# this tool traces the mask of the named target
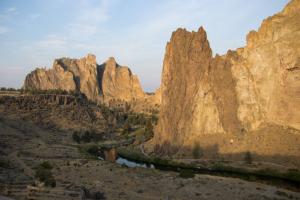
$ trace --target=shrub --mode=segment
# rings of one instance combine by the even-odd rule
[[[146,125],[145,132],[146,137],[151,138],[154,136],[153,126],[151,120],[148,120]]]
[[[201,147],[200,147],[199,143],[196,143],[194,146],[193,150],[192,154],[193,152],[193,157],[196,159],[198,159],[203,156],[203,152]]]
[[[40,166],[46,169],[52,170],[51,169],[53,168],[50,162],[48,161],[44,161],[44,162],[40,164]]]
[[[123,128],[123,134],[128,134],[131,130],[130,122],[127,120],[124,125]]]
[[[0,167],[8,169],[10,168],[10,164],[8,160],[0,160]]]
[[[40,181],[45,183],[46,187],[47,186],[55,187],[56,186],[56,182],[54,177],[51,171],[52,169],[52,165],[47,161],[42,163],[37,167],[35,174],[35,177]]]
[[[88,148],[87,152],[92,155],[97,155],[99,151],[98,147],[96,146],[92,146]]]
[[[98,133],[93,129],[89,129],[91,130],[87,130],[82,133],[83,132],[80,132],[74,131],[72,135],[72,138],[75,142],[80,143],[84,143],[97,142],[103,139],[103,133]]]
[[[85,131],[85,132],[81,138],[82,141],[87,143],[91,142],[92,135],[91,135],[89,131]]]
[[[244,158],[246,163],[248,164],[252,164],[253,161],[251,153],[249,151],[247,152],[246,153]]]
[[[192,170],[186,169],[182,169],[181,171],[180,169],[179,177],[184,178],[193,178],[195,176],[195,172]]]
[[[75,131],[74,133],[73,131],[72,137],[75,142],[80,143],[81,139],[77,131]]]

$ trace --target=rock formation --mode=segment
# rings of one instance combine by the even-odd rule
[[[39,89],[43,90],[56,89],[60,89],[68,91],[71,91],[76,89],[76,85],[73,79],[73,77],[72,73],[64,70],[61,66],[55,65],[54,64],[53,69],[46,70],[45,68],[39,68],[33,71],[29,74],[27,75],[25,80],[24,83],[24,87],[27,89]]]
[[[200,140],[200,136],[215,134],[227,134],[242,135],[246,132],[258,130],[264,125],[273,124],[300,130],[300,0],[292,0],[283,11],[263,21],[258,31],[252,31],[248,34],[246,46],[235,51],[228,51],[227,55],[213,57],[205,31],[202,27],[196,32],[189,32],[184,29],[179,29],[173,33],[170,41],[167,45],[163,66],[162,83],[161,87],[162,93],[162,101],[159,121],[153,143],[160,144],[166,142],[175,146],[191,146]]]
[[[43,90],[54,89],[60,89],[68,91],[76,90],[83,93],[91,100],[108,102],[112,100],[132,101],[136,99],[140,99],[146,97],[141,87],[137,76],[132,74],[132,73],[128,67],[123,67],[117,64],[114,58],[109,58],[108,61],[101,65],[96,64],[96,56],[89,54],[86,57],[79,59],[62,58],[54,60],[53,68],[48,70],[44,69],[37,69],[27,75],[24,84],[24,89],[39,89]]]
[[[101,88],[102,86],[102,91],[104,98],[106,102],[112,99],[118,99],[126,101],[131,101],[135,99],[140,99],[145,97],[145,95],[142,89],[137,76],[132,74],[131,70],[127,67],[123,67],[117,64],[114,58],[109,58],[107,62],[100,66],[101,70],[103,70],[102,83]]]

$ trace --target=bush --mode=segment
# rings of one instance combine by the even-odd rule
[[[87,152],[92,155],[98,155],[99,150],[97,146],[92,146],[88,148]]]
[[[7,169],[9,169],[11,167],[9,161],[10,160],[0,160],[0,167]]]
[[[86,143],[92,142],[91,141],[92,136],[89,131],[85,131],[82,137],[81,138],[82,141]]]
[[[127,134],[131,131],[131,127],[129,121],[126,121],[123,127],[123,134]]]
[[[40,166],[46,169],[52,170],[51,169],[53,168],[49,161],[44,161],[44,162],[40,164]]]
[[[103,139],[103,133],[98,133],[93,129],[89,129],[91,130],[87,130],[82,133],[83,132],[80,132],[74,131],[72,135],[72,138],[75,142],[80,143],[84,143],[97,142]]]
[[[35,174],[35,176],[39,181],[44,182],[46,186],[56,187],[56,182],[54,177],[51,171],[53,167],[52,166],[48,161],[41,163],[37,168]]]
[[[198,159],[203,156],[203,152],[201,147],[200,147],[199,143],[196,143],[194,146],[193,150],[192,154],[193,152],[193,158]]]
[[[181,171],[180,169],[179,177],[184,178],[193,178],[195,176],[195,172],[192,170],[186,169],[182,169]]]
[[[152,138],[154,135],[153,126],[151,120],[148,120],[146,126],[145,130],[145,134],[147,138]]]
[[[246,151],[245,157],[246,158],[244,158],[246,163],[248,164],[252,164],[253,161],[251,153],[248,151],[247,153]]]
[[[80,143],[81,139],[77,131],[75,131],[74,133],[73,131],[72,137],[75,142]]]

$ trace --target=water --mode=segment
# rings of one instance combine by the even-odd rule
[[[139,167],[142,168],[148,168],[155,169],[155,166],[153,164],[143,163],[139,163],[132,161],[126,159],[121,157],[118,157],[116,161],[117,164],[124,165],[131,168]]]
[[[103,152],[98,157],[99,160],[104,160],[117,163],[117,164],[125,166],[132,168],[140,167],[141,168],[148,168],[155,169],[155,166],[152,164],[147,163],[139,162],[132,161],[117,155],[117,152],[115,148],[110,148],[112,149],[107,149],[103,150]]]
[[[250,180],[254,178],[257,182],[269,183],[272,185],[278,185],[282,187],[285,187],[289,189],[294,188],[298,191],[300,187],[300,183],[296,181],[269,176],[265,175],[253,174],[244,173],[239,171],[233,171],[231,170],[227,171],[226,169],[222,170],[217,170],[219,169],[214,170],[202,168],[195,168],[191,169],[188,169],[188,175],[192,175],[189,173],[198,174],[206,174],[219,176],[226,177],[230,177],[239,178],[245,180]],[[157,164],[153,164],[142,162],[138,162],[134,161],[118,156],[117,152],[115,148],[109,149],[103,149],[98,156],[98,160],[105,160],[116,163],[122,166],[126,166],[130,168],[140,168],[157,169],[165,171],[173,171],[177,172],[182,173],[182,178],[185,173],[186,175],[187,168]],[[190,178],[190,176],[186,176],[188,177],[183,178]]]

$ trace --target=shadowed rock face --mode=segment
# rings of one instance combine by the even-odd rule
[[[90,100],[97,101],[103,101],[107,102],[110,100],[115,99],[129,101],[136,99],[144,98],[145,95],[141,87],[137,76],[132,74],[128,67],[123,67],[117,64],[114,58],[109,58],[108,61],[101,65],[97,65],[95,55],[88,54],[86,57],[79,59],[62,58],[54,60],[53,68],[48,70],[44,69],[37,69],[27,75],[24,84],[24,89],[40,89],[44,90],[53,89],[60,89],[69,91],[76,90],[85,94]]]
[[[173,33],[170,41],[167,45],[164,59],[161,90],[162,94],[162,100],[160,116],[154,140],[155,144],[169,143],[175,146],[192,146],[204,134],[221,134],[228,133],[238,135],[246,131],[254,131],[267,124],[275,124],[300,129],[300,17],[300,0],[295,0],[290,2],[283,11],[263,21],[258,31],[252,31],[248,34],[246,47],[232,51],[228,51],[227,55],[213,57],[205,32],[202,27],[196,32],[189,32],[184,29],[179,29]]]

